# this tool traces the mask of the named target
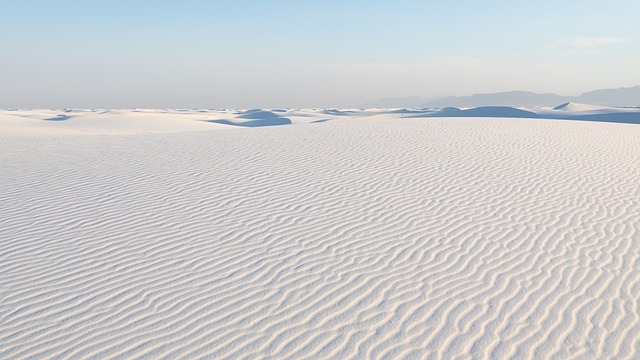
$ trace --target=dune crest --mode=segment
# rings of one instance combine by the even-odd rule
[[[580,104],[572,102],[568,102],[557,106],[553,108],[554,110],[573,111],[589,111],[598,110],[611,109],[610,107],[598,106],[596,105]]]

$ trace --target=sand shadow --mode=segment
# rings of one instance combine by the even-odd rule
[[[620,123],[629,124],[640,124],[640,112],[636,113],[619,113],[607,113],[603,114],[581,115],[561,118],[563,119],[570,120],[598,122]]]
[[[474,117],[497,118],[532,118],[552,120],[569,120],[582,121],[603,122],[633,124],[640,124],[640,112],[618,112],[594,114],[561,114],[557,113],[551,114],[539,114],[530,111],[504,106],[489,106],[467,109],[463,110],[458,108],[452,107],[443,108],[434,112],[409,116],[415,118],[432,118],[455,117]]]
[[[277,117],[275,118],[259,119],[248,121],[239,122],[235,122],[228,120],[204,120],[207,122],[233,126],[246,127],[263,127],[270,126],[291,125],[292,121],[287,118]]]
[[[324,119],[316,120],[309,122],[312,124],[323,123],[328,122],[336,119],[330,118],[328,119]]]
[[[48,121],[64,121],[69,119],[73,117],[72,116],[61,114],[55,117],[43,119],[43,120]]]

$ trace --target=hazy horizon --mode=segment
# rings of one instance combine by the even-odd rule
[[[117,108],[346,107],[386,97],[429,97],[519,90],[564,95],[577,95],[592,90],[640,85],[640,25],[635,19],[640,3],[630,1],[554,3],[548,0],[524,5],[497,1],[457,4],[439,2],[399,1],[392,3],[377,1],[302,3],[291,1],[182,2],[154,1],[92,3],[77,1],[25,1],[3,4],[5,18],[0,26],[3,47],[0,51],[0,108]]]

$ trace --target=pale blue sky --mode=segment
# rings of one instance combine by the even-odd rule
[[[350,106],[384,97],[453,95],[512,90],[524,90],[574,95],[593,89],[640,85],[640,0],[578,1],[407,1],[242,1],[138,1],[100,0],[68,1],[0,0],[0,107],[187,107],[202,108],[225,107],[335,107]]]

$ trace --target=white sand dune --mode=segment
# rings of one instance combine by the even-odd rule
[[[568,103],[553,107],[516,108],[507,106],[486,106],[462,109],[453,107],[437,109],[406,109],[394,110],[403,117],[429,118],[438,117],[481,117],[504,118],[528,118],[589,121],[634,124],[640,124],[640,108],[636,107],[608,107]],[[387,111],[382,113],[378,112],[376,115],[384,114],[389,116],[393,111]]]
[[[545,108],[525,109],[535,113],[542,118],[548,118],[589,121],[608,122],[635,124],[640,124],[640,109],[633,107],[608,107],[583,104],[570,103],[566,103],[552,108]]]
[[[74,112],[0,111],[0,359],[172,358],[189,359],[483,358],[634,359],[640,356],[640,125],[534,119],[469,118],[402,118],[400,113],[374,112],[333,113],[320,110],[268,111],[276,117],[290,119],[293,125],[246,128],[212,121],[239,121],[244,111],[114,111],[102,114],[90,110]],[[61,114],[70,118],[58,121],[44,120]]]
[[[0,134],[20,136],[31,136],[46,135],[50,136],[83,135],[102,135],[158,133],[170,133],[190,131],[201,131],[226,128],[206,121],[218,119],[226,115],[226,112],[216,111],[187,111],[155,110],[45,110],[27,111],[15,110],[13,111],[0,111]]]
[[[553,108],[553,110],[570,111],[591,111],[610,110],[614,108],[610,107],[600,106],[596,105],[582,104],[572,102],[568,102],[557,106]]]

